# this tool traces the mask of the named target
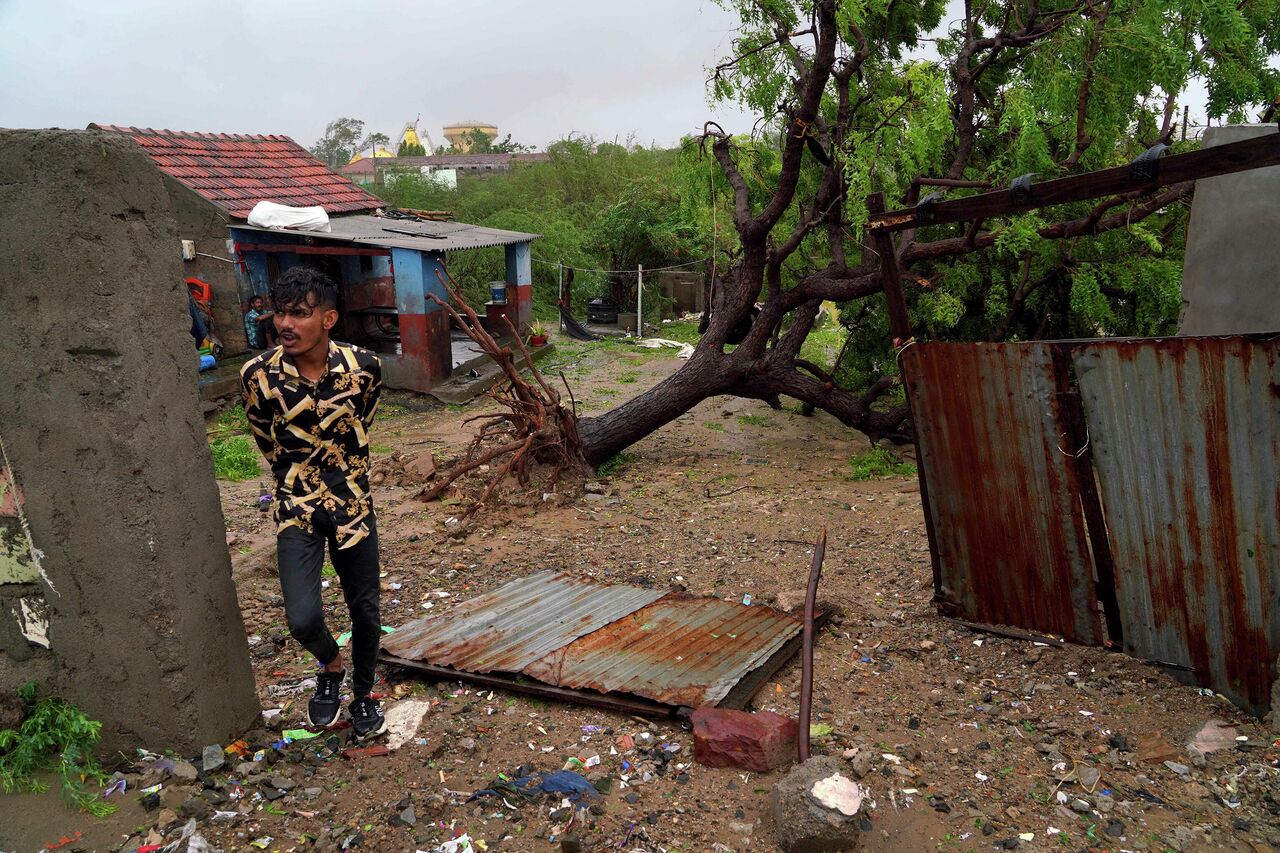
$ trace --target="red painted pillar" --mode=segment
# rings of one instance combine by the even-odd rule
[[[522,334],[526,334],[532,321],[532,287],[530,242],[522,242],[505,246],[506,266],[506,281],[508,285],[507,301],[515,307],[512,316]]]

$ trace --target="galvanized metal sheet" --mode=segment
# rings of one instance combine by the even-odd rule
[[[1066,430],[1058,398],[1067,381],[1055,364],[1052,345],[1038,343],[980,344],[919,343],[904,350],[902,367],[911,401],[922,469],[928,492],[942,611],[975,622],[1016,626],[1098,646],[1103,638],[1094,587],[1094,569],[1078,493],[1072,448],[1060,447]]]
[[[393,656],[477,672],[518,672],[552,652],[661,598],[666,591],[633,586],[605,585],[548,571],[515,580],[488,594],[478,596],[446,614],[421,619],[402,627],[382,640],[382,648]]]
[[[748,675],[760,676],[792,654],[803,626],[800,619],[773,609],[627,585],[612,585],[545,572],[509,583],[444,615],[413,621],[385,638],[381,650],[393,663],[418,662],[469,673],[501,672],[528,676],[546,684],[590,694],[626,694],[674,706],[696,707],[719,704]]]
[[[1126,651],[1137,656],[1190,666],[1199,682],[1260,713],[1266,710],[1280,646],[1280,497],[1277,474],[1280,469],[1280,345],[1277,341],[1235,337],[1094,342],[1074,348],[1074,363],[1083,398],[1113,552]]]
[[[631,694],[678,706],[697,707],[718,704],[740,680],[765,662],[803,629],[801,619],[769,608],[673,593],[585,637],[524,668],[524,674],[559,686]]]
[[[431,252],[443,252],[501,246],[532,241],[541,235],[517,232],[458,222],[420,221],[396,219],[363,214],[331,217],[329,232],[316,232],[277,228],[265,228],[236,223],[238,229],[268,233],[299,235],[322,241],[341,241],[381,247],[399,247]]]

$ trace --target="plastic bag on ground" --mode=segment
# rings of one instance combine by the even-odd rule
[[[327,213],[322,206],[294,207],[267,201],[263,201],[256,204],[247,218],[247,224],[258,227],[269,228],[285,228],[299,230],[321,232],[329,232],[331,229]]]

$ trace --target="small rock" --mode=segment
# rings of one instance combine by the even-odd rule
[[[411,804],[397,815],[397,819],[401,825],[408,827],[416,826],[417,821],[416,810]]]
[[[202,755],[202,763],[204,772],[215,772],[221,769],[225,766],[225,753],[222,746],[217,744],[205,746]]]
[[[198,774],[197,768],[190,762],[185,760],[178,760],[173,763],[172,777],[187,782],[192,782],[196,781]]]
[[[936,647],[936,643],[933,641],[925,639],[919,644],[919,648],[924,651],[932,650]]]
[[[766,772],[795,761],[798,756],[798,725],[795,720],[768,712],[749,713],[740,711],[715,708],[699,708],[692,716],[694,739],[694,759],[700,764],[711,767],[731,767],[758,772]]]
[[[1189,776],[1190,772],[1190,768],[1183,764],[1169,760],[1168,760],[1163,763],[1171,771],[1184,778]]]
[[[604,485],[598,482],[592,481],[587,481],[584,486],[586,493],[603,495],[606,491]]]
[[[268,783],[273,787],[282,791],[288,791],[296,787],[296,782],[287,777],[278,775],[270,777]]]
[[[1107,836],[1115,838],[1120,838],[1124,836],[1125,830],[1123,822],[1117,819],[1114,819],[1109,821],[1103,831]]]
[[[1091,810],[1091,806],[1089,802],[1078,798],[1071,799],[1070,806],[1071,810],[1080,814],[1088,814]]]
[[[179,807],[179,811],[182,816],[195,819],[201,821],[207,818],[211,812],[211,805],[207,800],[201,797],[190,797]]]
[[[459,743],[459,746],[465,751],[469,753],[474,753],[478,746],[477,741],[473,738],[463,738]]]
[[[144,795],[141,799],[141,803],[144,809],[149,812],[157,809],[160,804],[160,797],[158,792],[153,792]]]

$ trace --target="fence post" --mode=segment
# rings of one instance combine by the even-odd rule
[[[639,338],[643,337],[643,265],[639,263],[637,274],[637,306],[636,337]]]

